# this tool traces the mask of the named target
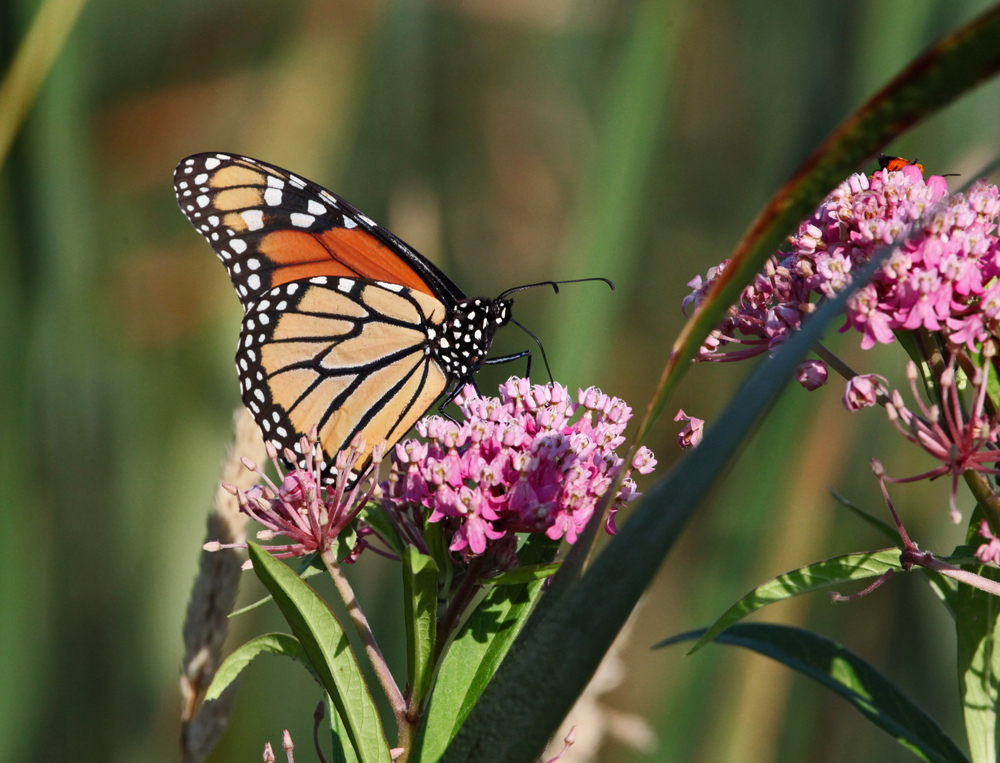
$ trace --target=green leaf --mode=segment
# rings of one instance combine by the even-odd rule
[[[836,491],[831,489],[830,492],[834,499],[861,519],[900,547],[902,547],[902,540],[897,530],[892,526],[861,508],[845,497],[840,494]]]
[[[504,585],[493,588],[469,618],[445,653],[437,676],[420,739],[410,759],[416,763],[437,761],[466,718],[507,653],[523,625],[542,590],[544,580],[534,579],[517,585]],[[530,567],[553,558],[560,544],[541,535],[531,535],[519,553],[519,561]]]
[[[556,573],[561,566],[561,562],[554,562],[545,564],[529,565],[515,569],[492,578],[484,578],[479,581],[481,585],[515,585],[537,580],[541,580]]]
[[[762,584],[740,599],[706,630],[704,635],[687,654],[695,653],[730,626],[752,613],[772,603],[831,586],[880,576],[889,570],[900,570],[900,551],[896,547],[872,552],[850,554],[815,563],[778,576]]]
[[[870,664],[842,646],[814,632],[783,625],[754,623],[734,625],[716,638],[717,642],[744,647],[776,660],[827,687],[842,696],[871,721],[920,758],[931,763],[968,763],[968,759],[935,721]],[[705,631],[699,630],[672,637],[657,645],[661,647],[701,638]]]
[[[298,639],[288,634],[280,633],[271,633],[254,638],[238,648],[227,657],[219,668],[206,693],[205,701],[217,699],[247,665],[258,655],[264,653],[287,656],[303,664],[318,682],[322,685],[319,677],[305,653]]]
[[[404,600],[404,612],[407,646],[408,680],[413,706],[418,707],[421,700],[429,689],[433,670],[433,659],[436,641],[438,569],[432,557],[420,553],[414,546],[407,546],[402,557]]]
[[[303,579],[307,579],[315,575],[325,571],[321,561],[317,552],[304,557],[299,569],[299,576]],[[244,614],[257,608],[271,601],[273,597],[268,595],[238,610],[231,612],[227,617],[232,618]]]
[[[1000,680],[1000,598],[967,585],[958,585],[956,608],[957,656],[961,696],[969,745],[974,763],[996,763],[998,740],[997,717],[998,689]],[[1000,580],[1000,570],[983,566],[970,566],[972,570],[993,580]]]
[[[332,763],[359,763],[357,755],[349,742],[345,744],[345,727],[339,713],[327,692],[326,697],[327,707],[330,711],[330,728],[332,736]]]
[[[373,528],[390,546],[401,559],[404,552],[404,545],[398,535],[395,525],[381,504],[373,501],[366,504],[359,513],[357,519]]]
[[[361,763],[391,763],[390,752],[376,707],[366,685],[344,630],[322,598],[293,571],[254,543],[248,543],[248,549],[255,573],[274,598],[345,723],[347,732]]]

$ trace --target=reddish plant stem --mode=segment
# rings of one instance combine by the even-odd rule
[[[399,740],[398,744],[408,750],[411,734],[410,724],[407,718],[406,703],[394,679],[378,646],[373,633],[349,582],[336,559],[334,549],[328,548],[321,555],[325,565],[334,582],[365,649],[366,653],[393,711],[396,720]]]

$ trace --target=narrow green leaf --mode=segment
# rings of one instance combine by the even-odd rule
[[[322,598],[293,571],[254,543],[248,543],[248,549],[255,573],[272,595],[332,699],[345,724],[348,735],[361,763],[391,763],[390,752],[376,707],[366,685],[346,635],[336,618]]]
[[[515,585],[546,578],[556,573],[561,566],[562,562],[554,562],[546,564],[529,565],[515,569],[492,578],[483,578],[480,582],[484,585]]]
[[[373,528],[390,546],[401,559],[404,552],[404,545],[399,537],[395,526],[383,507],[379,503],[371,501],[358,513],[358,519]]]
[[[831,586],[880,576],[889,570],[900,570],[900,551],[896,547],[872,552],[850,554],[815,563],[778,576],[757,587],[734,604],[706,630],[704,634],[687,654],[695,653],[729,627],[750,614],[772,603]]]
[[[902,547],[902,541],[897,530],[892,526],[861,508],[847,498],[843,496],[836,491],[831,489],[830,492],[833,498],[861,519],[900,547]]]
[[[349,742],[345,743],[345,726],[328,692],[326,698],[326,703],[330,713],[330,728],[332,737],[331,741],[332,763],[359,763],[357,755]]]
[[[961,696],[969,745],[974,763],[994,763],[997,759],[998,737],[997,718],[998,692],[1000,685],[1000,599],[985,592],[967,585],[958,585],[956,608],[957,656]],[[993,580],[1000,580],[1000,569],[969,565],[967,568]]]
[[[444,655],[436,680],[419,742],[410,758],[415,763],[430,763],[438,760],[466,718],[507,653],[530,613],[533,605],[541,593],[544,581],[539,578],[516,585],[496,586],[485,598],[470,617]],[[560,543],[538,535],[531,535],[519,552],[519,560],[527,566],[534,566],[554,557]]]
[[[307,579],[315,575],[325,571],[318,554],[314,553],[304,557],[299,569],[299,576],[303,579]],[[268,595],[238,610],[231,612],[228,617],[233,618],[253,610],[271,601],[273,597]]]
[[[774,624],[754,623],[734,625],[716,638],[717,642],[744,647],[776,660],[827,687],[842,696],[871,721],[920,758],[931,763],[968,763],[968,759],[933,719],[869,663],[837,643],[809,630]],[[701,638],[705,631],[698,630],[675,636],[660,643],[656,648]]]
[[[217,699],[255,657],[263,653],[287,656],[301,663],[322,686],[321,681],[298,640],[292,635],[280,633],[271,633],[254,638],[238,648],[227,657],[219,668],[206,693],[205,701]]]
[[[407,647],[408,681],[414,706],[419,708],[419,703],[430,687],[433,669],[433,658],[436,642],[438,569],[432,557],[420,553],[414,546],[408,546],[402,556],[404,607]]]

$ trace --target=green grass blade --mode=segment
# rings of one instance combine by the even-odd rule
[[[672,85],[680,35],[685,26],[686,0],[643,0],[637,4],[631,31],[620,57],[618,70],[609,90],[605,112],[566,246],[561,278],[607,277],[621,287],[615,296],[598,283],[565,288],[558,298],[549,302],[557,337],[549,343],[552,366],[567,385],[590,385],[611,341],[615,310],[620,310],[629,292],[640,250],[638,236],[640,215],[654,148],[662,133],[668,95]]]
[[[758,586],[734,604],[707,629],[705,633],[687,654],[693,654],[715,638],[727,628],[750,614],[770,604],[827,587],[880,576],[889,570],[901,570],[898,547],[871,552],[850,554],[814,563],[778,576]]]
[[[0,84],[0,166],[2,166],[21,125],[73,28],[87,0],[47,0],[37,13],[9,68]]]
[[[323,599],[293,571],[254,543],[248,543],[248,549],[255,573],[272,595],[332,699],[345,724],[349,736],[361,763],[392,763],[389,749],[377,710],[344,631]]]
[[[842,646],[814,632],[789,626],[753,623],[735,625],[717,637],[716,641],[749,649],[776,660],[825,686],[843,697],[868,719],[888,733],[919,758],[930,763],[968,763],[968,759],[934,720],[870,664]],[[699,630],[676,636],[663,642],[661,646],[699,639],[705,631]]]
[[[436,641],[438,569],[434,561],[430,556],[422,554],[412,545],[405,549],[402,559],[404,603],[404,615],[406,631],[408,675],[412,706],[417,707],[429,688],[433,669],[433,659]]]
[[[514,585],[542,579],[549,577],[556,573],[561,566],[562,562],[553,562],[545,564],[527,565],[510,571],[493,578],[483,578],[480,582],[484,585]]]
[[[205,701],[217,699],[251,661],[260,654],[270,654],[287,656],[301,663],[322,686],[322,683],[300,643],[294,636],[282,633],[271,633],[254,638],[242,645],[229,655],[220,666],[206,693]]]
[[[934,113],[1000,70],[1000,8],[995,8],[936,43],[852,115],[848,116],[774,195],[730,256],[730,264],[712,292],[681,331],[639,429],[639,443],[645,439],[708,333],[717,326],[729,306],[736,302],[740,293],[782,242],[831,190],[861,164],[918,121]]]

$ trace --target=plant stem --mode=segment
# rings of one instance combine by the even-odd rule
[[[970,469],[962,475],[982,510],[994,535],[1000,538],[1000,497],[990,486],[988,478],[984,474]]]
[[[448,642],[452,631],[456,626],[465,608],[475,595],[479,587],[476,582],[482,569],[482,556],[475,558],[469,565],[459,587],[437,627],[438,640],[435,647],[434,664],[436,665],[442,654],[445,646]]]
[[[398,744],[408,751],[411,733],[406,711],[406,703],[392,675],[378,646],[373,633],[349,582],[343,573],[332,549],[327,549],[320,554],[328,571],[331,576],[345,605],[385,694],[388,699],[397,722]]]

